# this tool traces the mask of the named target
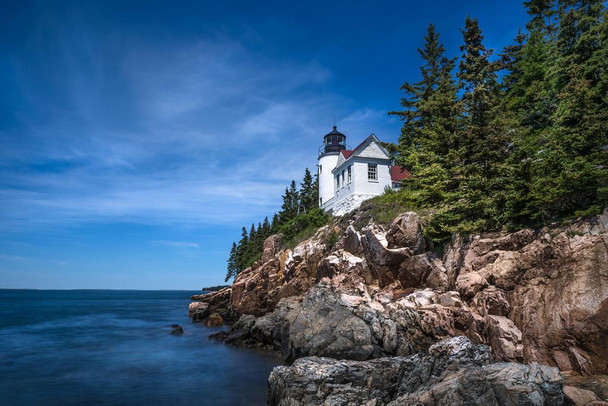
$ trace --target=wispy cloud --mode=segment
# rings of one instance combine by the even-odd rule
[[[153,241],[153,243],[169,247],[182,248],[191,248],[198,249],[199,247],[199,243],[191,242],[175,241],[171,241],[162,240],[158,241]]]
[[[108,55],[92,44],[103,41],[84,27],[79,27],[85,34],[67,36],[56,27],[57,41],[61,50],[53,66],[55,70],[65,69],[70,74],[60,77],[68,98],[54,107],[51,99],[45,101],[56,110],[51,118],[25,120],[22,129],[0,132],[0,230],[9,231],[40,227],[100,222],[125,221],[149,224],[195,224],[208,223],[237,224],[271,214],[279,208],[281,192],[291,179],[299,180],[305,167],[315,168],[317,147],[323,134],[329,130],[334,116],[342,117],[346,127],[372,128],[385,117],[371,109],[347,112],[343,97],[327,92],[315,92],[332,81],[332,71],[316,63],[270,60],[252,52],[233,39],[217,37],[187,45],[170,43],[152,48],[126,43]],[[43,106],[42,95],[31,91],[37,87],[24,76],[22,86]],[[105,65],[110,57],[120,57],[112,68]]]

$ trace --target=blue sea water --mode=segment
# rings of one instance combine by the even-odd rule
[[[201,292],[177,291],[123,291],[101,290],[50,291],[26,290],[0,290],[0,405],[194,405],[266,405],[267,378],[273,367],[281,363],[280,358],[253,351],[233,348],[208,340],[209,333],[221,330],[192,324],[186,314],[191,295]],[[186,332],[181,336],[170,335],[171,324],[180,324]]]

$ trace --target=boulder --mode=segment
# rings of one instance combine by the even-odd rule
[[[362,230],[361,243],[364,256],[375,280],[378,279],[380,287],[385,287],[397,280],[398,270],[399,265],[406,259],[413,255],[413,250],[410,248],[388,248],[388,243],[386,240],[386,234],[379,226],[369,225]]]
[[[502,316],[488,315],[485,319],[485,336],[492,349],[494,357],[498,360],[512,360],[523,361],[523,356],[522,333],[512,321],[506,317]]]
[[[202,302],[192,302],[189,304],[188,313],[188,317],[192,317],[195,312],[199,309],[206,309],[208,312],[209,304],[210,303]]]
[[[231,303],[232,289],[229,287],[223,288],[218,291],[200,295],[193,295],[191,300],[196,301],[188,307],[194,311],[189,315],[193,317],[193,321],[202,321],[205,318],[212,313],[217,313],[221,315],[224,320],[231,321],[236,320],[235,314],[232,308]],[[206,310],[198,310],[199,314],[195,320],[193,316],[199,307],[208,309]]]
[[[397,248],[401,247],[413,249],[412,250],[414,254],[419,254],[425,251],[426,246],[422,231],[422,227],[418,215],[414,212],[408,212],[399,215],[392,223],[386,235],[386,239],[388,243],[388,248]]]
[[[397,277],[403,288],[431,288],[440,291],[444,291],[448,289],[448,276],[440,260],[432,260],[426,253],[405,258],[399,265]]]
[[[203,321],[203,324],[209,327],[218,327],[222,325],[223,325],[223,318],[217,313],[213,313],[207,318]]]
[[[193,323],[194,322],[201,322],[207,318],[209,316],[210,312],[209,310],[210,306],[208,303],[200,302],[194,309],[194,310],[191,315]]]
[[[364,252],[361,243],[361,238],[359,234],[351,224],[346,229],[346,230],[342,239],[342,246],[344,250],[354,255],[360,256]]]
[[[180,336],[184,334],[184,331],[182,327],[178,325],[173,325],[172,328],[172,330],[170,334]]]

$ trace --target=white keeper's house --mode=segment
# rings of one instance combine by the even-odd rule
[[[319,193],[319,207],[338,217],[359,207],[363,201],[382,194],[388,188],[398,189],[401,180],[410,176],[409,172],[404,168],[393,165],[391,157],[375,135],[371,134],[356,148],[349,150],[346,141],[346,135],[338,131],[335,125],[332,131],[324,136],[323,145],[319,148],[318,165]]]

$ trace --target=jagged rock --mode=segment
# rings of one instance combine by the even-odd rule
[[[511,320],[503,316],[488,315],[485,319],[485,334],[493,352],[494,357],[499,360],[516,360],[520,362],[523,360],[523,356],[522,333]]]
[[[208,312],[209,304],[210,303],[202,302],[192,302],[189,304],[188,313],[188,317],[192,317],[195,312],[199,309],[206,309]]]
[[[305,356],[312,355],[361,360],[390,354],[407,355],[427,349],[439,336],[436,326],[440,324],[436,317],[425,321],[424,314],[405,306],[392,305],[386,308],[365,292],[361,295],[352,295],[329,283],[322,282],[310,290],[301,301],[294,297],[281,300],[273,312],[258,318],[241,318],[227,335],[215,337],[232,344],[250,347],[255,346],[270,349],[282,353],[286,360],[292,360]]]
[[[261,259],[262,264],[272,260],[279,252],[281,247],[280,245],[282,236],[279,234],[269,236],[264,242],[263,245],[263,251]]]
[[[322,260],[317,268],[316,278],[316,282],[320,282],[324,278],[332,279],[333,284],[340,287],[342,290],[351,291],[356,291],[361,284],[370,284],[372,281],[372,275],[364,259],[355,256],[346,251],[339,250],[333,255],[328,256]]]
[[[361,238],[361,243],[364,256],[372,273],[373,277],[378,279],[380,287],[385,287],[397,280],[398,270],[398,266],[406,259],[412,256],[413,252],[411,248],[397,248],[389,249],[384,231],[381,228],[371,225],[364,228]]]
[[[562,228],[486,234],[479,236],[455,236],[447,246],[442,261],[428,253],[417,253],[418,234],[416,222],[402,215],[386,233],[382,227],[371,224],[359,232],[350,225],[331,252],[325,242],[334,229],[326,226],[310,239],[299,244],[293,249],[270,254],[237,277],[233,289],[214,296],[200,295],[194,299],[210,303],[210,313],[217,312],[214,303],[221,302],[239,316],[245,314],[255,315],[251,325],[230,332],[232,343],[270,348],[293,358],[308,355],[348,354],[339,356],[355,358],[409,354],[426,348],[435,340],[454,334],[466,334],[473,342],[490,344],[497,358],[557,365],[565,371],[584,373],[608,373],[608,211],[601,216]],[[322,338],[317,341],[305,332],[308,327]],[[327,295],[316,303],[311,297],[315,295]],[[329,340],[334,331],[339,335],[334,341]],[[420,295],[429,296],[424,304]]]
[[[255,268],[253,267],[248,268],[237,275],[232,286],[231,306],[238,314],[251,314],[259,316],[272,311],[276,303],[276,290],[278,287],[280,277],[278,273],[280,260],[275,258]],[[274,291],[274,295],[269,293]]]
[[[603,401],[593,392],[589,390],[584,389],[571,386],[564,386],[563,390],[566,399],[571,405],[576,406],[608,406],[608,401]]]
[[[230,303],[231,301],[232,289],[228,287],[215,292],[212,292],[200,295],[193,295],[192,299],[196,303],[191,303],[189,307],[193,309],[193,313],[188,315],[192,316],[194,321],[201,321],[207,317],[212,313],[219,313],[224,320],[231,321],[236,320],[235,314]],[[194,318],[194,313],[198,311],[198,315]]]
[[[386,235],[386,239],[388,243],[388,248],[396,248],[403,247],[412,249],[414,254],[418,254],[423,253],[426,247],[424,238],[422,232],[422,227],[418,215],[414,212],[408,212],[399,215],[392,223]]]
[[[582,373],[608,373],[608,297],[608,233],[606,229],[608,215],[607,211],[602,215],[590,220],[572,224],[564,228],[551,230],[547,229],[535,233],[530,230],[523,230],[516,233],[485,236],[468,239],[458,238],[447,248],[444,263],[449,277],[454,278],[454,284],[466,302],[474,298],[469,304],[481,313],[498,315],[508,317],[522,333],[523,354],[525,362],[537,362],[559,366],[564,369]]]
[[[488,286],[488,281],[478,272],[472,271],[467,273],[459,275],[456,281],[456,287],[460,294],[466,298],[471,298],[483,289]]]
[[[460,308],[465,307],[463,303],[458,292],[454,291],[450,291],[439,295],[438,299],[438,303],[445,307],[455,307]]]
[[[314,285],[318,264],[325,257],[327,246],[324,242],[333,231],[328,225],[319,229],[313,237],[300,243],[292,250],[277,252],[277,238],[268,238],[265,242],[265,250],[268,255],[262,259],[271,258],[265,262],[259,261],[251,267],[238,274],[232,286],[231,308],[239,314],[249,314],[261,316],[272,311],[280,299],[303,294]],[[275,252],[274,256],[269,254]]]
[[[564,385],[587,391],[593,392],[600,401],[608,402],[608,375],[587,375],[583,376],[570,374],[564,377]],[[567,392],[566,395],[569,397]]]
[[[401,284],[405,288],[415,288],[426,287],[441,291],[447,290],[448,286],[448,279],[445,269],[439,260],[431,260],[427,254],[419,254],[421,255],[412,256],[403,260],[399,265],[397,277]]]
[[[472,301],[473,306],[479,309],[483,309],[486,314],[499,316],[508,316],[510,309],[510,305],[507,300],[505,294],[500,290],[493,286],[489,286],[489,287],[477,293]]]
[[[194,309],[194,310],[191,315],[193,322],[201,322],[208,317],[210,313],[209,308],[210,307],[209,303],[201,302],[199,302],[197,306]]]
[[[429,355],[418,354],[408,357],[381,358],[368,361],[344,361],[314,357],[299,359],[290,367],[281,366],[274,369],[269,379],[268,403],[273,406],[324,405],[402,405],[409,404],[442,405],[454,404],[513,405],[525,404],[536,405],[562,405],[562,379],[557,369],[534,364],[529,366],[510,363],[491,364],[490,350],[485,346],[472,344],[467,338],[455,337],[436,344],[429,349]]]
[[[352,225],[349,225],[346,230],[343,237],[342,242],[343,249],[351,254],[359,256],[363,253],[363,249],[361,243],[361,239],[359,234]]]

